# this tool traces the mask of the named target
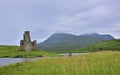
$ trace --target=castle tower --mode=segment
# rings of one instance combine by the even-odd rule
[[[32,49],[36,49],[36,45],[37,43],[35,39],[32,43],[30,36],[30,32],[29,31],[25,31],[23,35],[23,40],[20,41],[20,50],[29,51],[34,50]]]

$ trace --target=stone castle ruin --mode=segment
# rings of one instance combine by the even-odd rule
[[[23,35],[23,40],[20,41],[20,50],[29,51],[37,49],[36,48],[37,43],[35,39],[32,43],[30,36],[30,32],[29,31],[25,31]]]

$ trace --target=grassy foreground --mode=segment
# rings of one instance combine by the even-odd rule
[[[3,57],[1,58],[6,57],[11,57],[15,58],[22,57],[28,57],[26,58],[30,57],[28,58],[32,57],[36,57],[49,56],[57,56],[57,54],[55,53],[50,53],[38,50],[30,51],[31,52],[20,51],[18,46],[0,46],[0,57]]]
[[[46,58],[42,60],[28,61],[24,62],[11,65],[2,67],[0,67],[0,75],[120,75],[120,52],[114,51],[115,52],[109,51],[103,51],[101,52],[97,52],[84,55],[78,56],[74,56],[62,58]]]

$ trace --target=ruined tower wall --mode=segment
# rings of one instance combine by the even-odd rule
[[[31,42],[29,31],[25,31],[24,36],[23,34],[24,38],[23,36],[25,42]]]
[[[36,40],[32,42],[30,36],[29,31],[25,31],[25,33],[23,35],[23,40],[20,41],[20,48],[21,50],[30,51],[34,49],[36,49],[36,43],[37,45]]]
[[[37,43],[35,39],[32,43],[32,44],[33,49],[37,49],[36,48]]]

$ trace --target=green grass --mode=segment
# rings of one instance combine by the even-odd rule
[[[0,57],[10,57],[14,58],[17,57],[15,58],[20,57],[24,57],[28,58],[35,57],[50,56],[59,56],[55,53],[50,53],[38,50],[34,50],[29,52],[21,51],[20,51],[18,46],[0,46]]]
[[[107,51],[111,50],[112,51],[120,51],[120,40],[107,40],[109,41],[104,41],[91,45],[87,47],[81,48],[73,51],[76,52],[89,52],[102,51],[102,50]]]
[[[120,52],[115,51],[111,52],[113,51],[102,51],[100,52],[96,52],[84,55],[78,56],[74,56],[62,58],[46,58],[42,60],[28,61],[20,63],[14,64],[7,66],[0,67],[0,75],[120,75]]]

